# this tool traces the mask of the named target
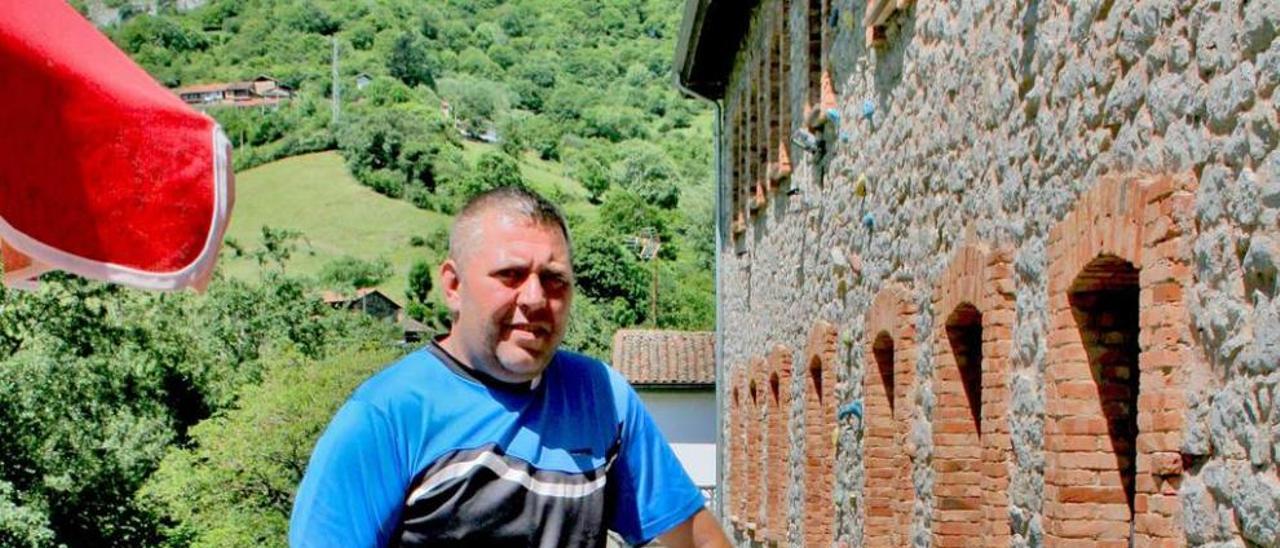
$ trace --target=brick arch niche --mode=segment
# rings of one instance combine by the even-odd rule
[[[747,397],[749,409],[745,415],[747,436],[746,491],[746,525],[750,533],[758,539],[766,516],[763,512],[762,498],[766,469],[765,451],[766,435],[765,421],[768,396],[764,373],[765,359],[756,357],[750,360],[747,375]]]
[[[819,320],[812,328],[806,345],[804,367],[804,425],[805,439],[803,523],[804,546],[830,546],[834,538],[834,500],[833,496],[835,449],[832,437],[837,425],[835,393],[837,345],[837,330],[828,322]]]
[[[1182,294],[1191,282],[1189,237],[1194,196],[1195,179],[1158,176],[1105,178],[1080,198],[1074,210],[1052,229],[1049,236],[1049,345],[1045,375],[1046,419],[1045,535],[1047,544],[1144,545],[1182,539],[1177,492],[1182,470],[1179,448],[1185,412],[1184,390],[1189,368],[1196,364]]]
[[[790,440],[789,417],[791,406],[790,392],[792,373],[792,352],[787,346],[777,345],[767,357],[766,403],[768,414],[765,424],[767,429],[767,457],[764,484],[765,491],[763,507],[766,515],[764,539],[778,546],[786,541],[788,522],[787,494],[790,478]]]
[[[938,401],[933,413],[934,468],[936,475],[933,497],[933,537],[935,546],[1006,545],[1009,539],[1007,488],[1009,472],[1010,438],[1007,415],[1009,366],[1014,310],[1011,253],[981,245],[966,245],[958,250],[934,290],[933,311],[938,314],[931,340],[935,357],[933,387]]]
[[[746,485],[745,469],[747,464],[746,453],[746,390],[743,373],[740,369],[732,375],[730,407],[729,457],[729,508],[730,520],[734,523],[740,525],[745,515],[746,507],[746,499],[745,495]]]
[[[915,331],[915,305],[907,290],[895,285],[884,288],[876,296],[867,312],[863,383],[864,403],[864,457],[865,481],[863,492],[865,503],[865,522],[862,546],[903,546],[908,544],[912,501],[914,491],[911,479],[911,460],[905,449],[914,412],[911,400],[911,389],[914,379]]]

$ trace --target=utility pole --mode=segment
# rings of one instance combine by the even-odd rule
[[[340,92],[338,62],[339,46],[336,34],[331,36],[332,46],[331,68],[332,80],[331,98],[332,104],[331,108],[332,112],[332,125],[336,128],[340,118]]]
[[[639,234],[629,239],[638,250],[639,259],[650,262],[652,267],[649,320],[652,326],[656,328],[658,324],[657,318],[658,280],[659,265],[658,260],[658,252],[662,244],[655,228],[651,227],[644,227]]]
[[[652,266],[652,284],[650,304],[650,315],[652,326],[656,329],[658,324],[657,319],[657,307],[658,285],[658,262],[655,255],[654,260],[651,260]]]

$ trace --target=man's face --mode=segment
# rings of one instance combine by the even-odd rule
[[[567,243],[557,227],[540,225],[516,215],[493,210],[480,213],[475,224],[479,227],[467,240],[466,249],[459,250],[457,261],[449,260],[441,267],[441,278],[448,306],[457,315],[445,345],[468,365],[507,382],[523,382],[537,377],[548,365],[564,335],[568,320],[573,287],[572,271]]]

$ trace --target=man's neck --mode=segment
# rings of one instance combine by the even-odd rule
[[[514,378],[505,370],[490,356],[477,355],[468,351],[459,341],[457,337],[450,334],[438,341],[439,345],[461,365],[469,369],[483,373],[488,376],[503,382],[512,384],[527,383],[532,383],[533,387],[537,385],[541,375],[530,378]]]

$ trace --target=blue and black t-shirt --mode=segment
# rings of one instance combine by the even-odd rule
[[[402,359],[365,382],[340,409],[316,445],[295,502],[290,527],[291,546],[457,545],[464,546],[603,546],[609,528],[634,545],[645,542],[683,522],[703,507],[704,501],[626,380],[599,361],[568,352],[558,352],[537,383],[508,384],[461,365],[434,343]]]

